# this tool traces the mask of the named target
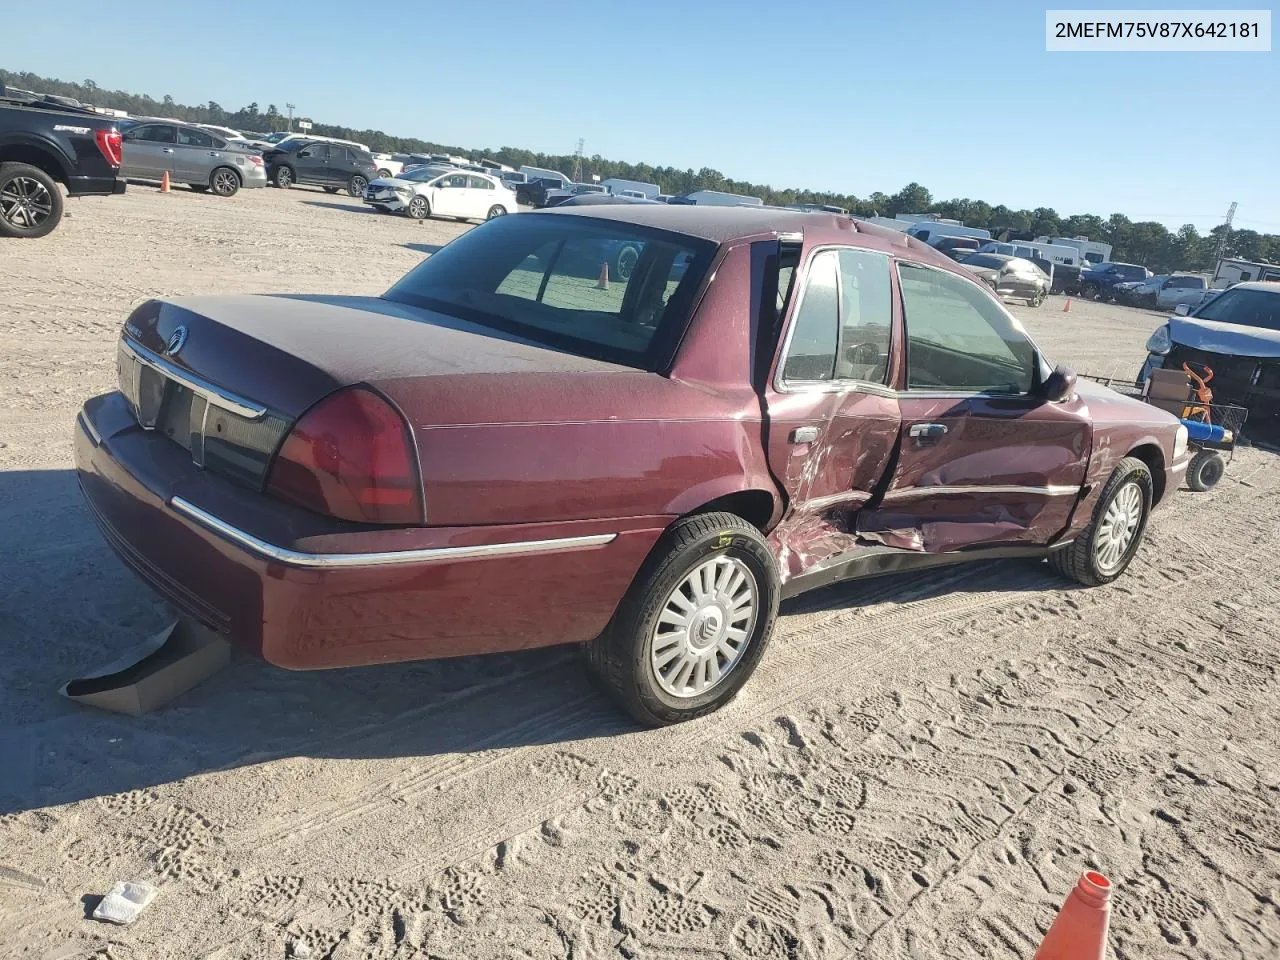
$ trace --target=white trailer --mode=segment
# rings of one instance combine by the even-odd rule
[[[552,179],[559,180],[563,188],[567,188],[573,182],[561,172],[553,170],[525,165],[519,168],[519,172],[524,173],[528,181],[533,181],[537,179]]]
[[[1082,266],[1080,252],[1077,247],[1055,244],[1043,243],[1036,241],[1022,241],[996,242],[985,243],[978,252],[1014,256],[1029,260],[1038,259],[1049,262],[1060,267],[1072,267],[1078,269]]]
[[[638,181],[633,181],[621,178],[607,178],[600,183],[609,193],[617,195],[628,195],[628,192],[636,192],[648,199],[656,199],[661,193],[661,188],[656,184]]]
[[[1263,262],[1256,262],[1235,258],[1219,259],[1211,284],[1212,289],[1224,289],[1236,283],[1255,281],[1280,281],[1280,264]]]
[[[758,197],[711,190],[698,190],[685,195],[683,199],[689,203],[701,205],[750,206],[763,206],[763,200]]]
[[[1065,238],[1061,237],[1051,238],[1047,235],[1035,238],[1035,243],[1075,247],[1080,253],[1081,262],[1086,266],[1110,261],[1112,250],[1112,245],[1098,241],[1092,241],[1085,237]]]

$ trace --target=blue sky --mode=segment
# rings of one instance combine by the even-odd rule
[[[892,6],[836,0],[773,2],[712,0],[618,4],[574,0],[356,4],[319,0],[232,0],[187,4],[146,0],[58,0],[58,20],[81,28],[58,32],[56,43],[20,44],[9,51],[5,67],[192,102],[215,100],[225,107],[295,103],[301,116],[467,146],[515,146],[568,154],[581,136],[589,155],[686,167],[712,167],[732,177],[781,186],[804,186],[865,195],[919,181],[941,199],[964,196],[1017,207],[1051,206],[1060,213],[1113,213],[1206,229],[1221,221],[1231,200],[1239,201],[1236,226],[1280,233],[1280,124],[1276,123],[1279,53],[1046,53],[1044,7],[1097,8],[1091,4],[919,0]],[[17,3],[5,13],[5,34],[47,36],[47,9]]]

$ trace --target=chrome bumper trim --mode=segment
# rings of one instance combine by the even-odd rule
[[[122,337],[121,342],[124,350],[140,363],[150,367],[169,379],[179,383],[203,398],[210,404],[249,420],[261,419],[267,412],[266,407],[236,396],[211,383],[177,367],[163,358],[126,337]]]
[[[346,568],[447,561],[527,554],[541,554],[602,546],[616,539],[617,533],[485,545],[430,548],[386,552],[317,554],[297,551],[273,545],[227,523],[180,497],[174,497],[168,502],[173,509],[215,533],[261,557],[291,566],[311,568]]]

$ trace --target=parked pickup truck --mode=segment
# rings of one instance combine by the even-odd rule
[[[55,229],[63,216],[63,187],[71,197],[124,194],[127,184],[119,176],[123,142],[114,120],[67,101],[60,101],[0,85],[0,237],[31,238],[43,237]]]

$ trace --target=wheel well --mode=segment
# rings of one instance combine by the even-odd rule
[[[66,186],[67,178],[60,162],[49,152],[38,147],[24,144],[15,144],[0,148],[0,163],[9,162],[25,163],[40,169],[56,181]]]
[[[736,492],[719,497],[701,506],[685,515],[692,515],[716,512],[726,512],[735,514],[754,526],[762,532],[766,531],[774,515],[775,501],[774,495],[764,490],[746,490]]]
[[[1156,444],[1143,444],[1130,451],[1127,456],[1137,458],[1147,465],[1151,473],[1153,482],[1153,506],[1161,501],[1165,492],[1166,478],[1164,464],[1164,458],[1162,450]]]

